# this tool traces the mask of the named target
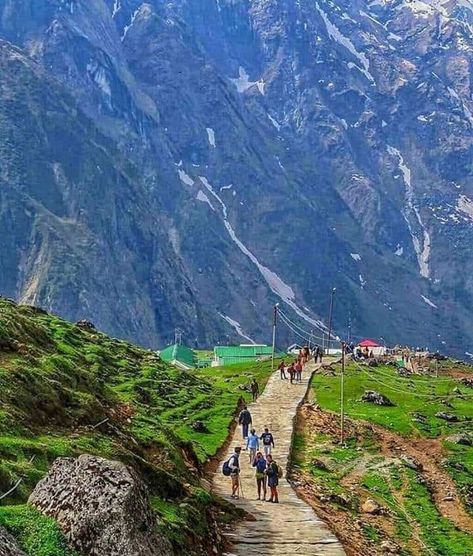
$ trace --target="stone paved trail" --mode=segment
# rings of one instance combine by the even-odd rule
[[[279,479],[279,504],[273,504],[256,500],[257,496],[254,468],[249,465],[248,452],[241,451],[241,475],[244,497],[233,502],[254,517],[255,521],[246,520],[237,525],[236,530],[228,534],[228,540],[233,544],[227,556],[281,555],[288,556],[344,556],[345,552],[336,537],[331,533],[326,524],[317,517],[312,508],[299,498],[285,478]],[[304,373],[305,377],[301,384],[290,385],[288,381],[281,381],[277,371],[270,379],[264,392],[257,402],[248,406],[253,418],[253,424],[259,433],[268,425],[274,436],[276,448],[273,452],[274,459],[286,470],[288,463],[293,431],[293,421],[299,404],[307,391],[309,375],[316,367],[308,365]],[[224,476],[221,471],[222,464],[229,458],[235,446],[244,446],[241,436],[241,426],[235,430],[228,452],[222,460],[213,480],[213,490],[224,498],[231,500],[230,478]]]

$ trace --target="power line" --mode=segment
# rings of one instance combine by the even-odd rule
[[[314,339],[322,340],[323,341],[327,341],[327,339],[313,334],[313,333],[308,331],[300,326],[289,318],[284,312],[279,309],[278,313],[287,326],[297,334],[302,337],[306,340],[311,341]],[[339,340],[331,340],[331,342],[336,344],[341,342]],[[302,332],[302,334],[293,329],[296,328]]]

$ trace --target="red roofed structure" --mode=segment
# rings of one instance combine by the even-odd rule
[[[365,339],[361,341],[360,341],[358,345],[363,348],[367,347],[370,348],[376,347],[380,347],[380,344],[375,341],[376,340],[369,339]]]

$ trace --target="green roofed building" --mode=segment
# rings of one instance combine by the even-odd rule
[[[256,361],[270,358],[272,354],[272,347],[267,345],[247,344],[249,345],[244,344],[239,346],[218,346],[214,348],[214,358],[212,366],[224,366],[238,363]]]
[[[197,361],[193,350],[185,346],[178,344],[173,345],[169,346],[160,352],[160,356],[163,361],[170,363],[182,369],[187,370],[195,368]]]

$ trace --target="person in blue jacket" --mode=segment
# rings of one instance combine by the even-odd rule
[[[263,456],[262,452],[257,452],[255,459],[252,464],[256,469],[256,475],[255,473],[257,488],[258,500],[261,500],[261,493],[263,493],[263,497],[262,500],[265,501],[266,499],[267,487],[266,488],[267,480],[266,471],[267,467],[267,463]]]
[[[254,461],[256,456],[256,452],[259,451],[260,446],[259,445],[259,437],[256,433],[256,429],[251,429],[250,433],[248,437],[247,442],[246,449],[249,450],[249,456],[250,464],[252,465]]]

